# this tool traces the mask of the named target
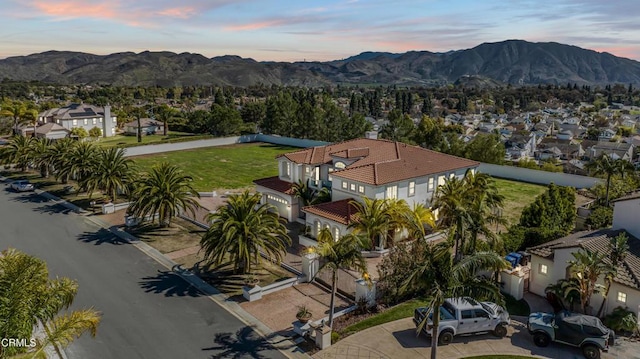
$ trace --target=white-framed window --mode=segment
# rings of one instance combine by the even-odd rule
[[[453,179],[455,176],[455,172],[454,174],[453,172],[449,174],[449,179]]]
[[[356,190],[356,184],[354,183],[350,183],[350,191],[355,192]]]
[[[434,190],[434,177],[429,177],[428,182],[428,191],[431,192]]]
[[[445,181],[445,177],[446,176],[442,175],[438,177],[438,186],[444,185]]]
[[[414,196],[415,194],[415,181],[410,181],[408,187],[408,196]]]
[[[58,118],[56,121],[57,124],[60,124],[60,120]]]
[[[307,166],[305,166],[305,174],[309,174],[310,172],[310,168]]]
[[[341,162],[336,162],[334,165],[335,168],[338,169],[344,169],[346,167],[345,163]]]
[[[282,162],[282,175],[285,177],[290,177],[291,173],[291,167],[289,162]]]
[[[334,227],[334,231],[333,236],[334,234],[334,240],[336,240],[337,241],[340,237],[340,231],[338,227]]]
[[[618,292],[617,295],[617,301],[622,303],[626,303],[627,299],[627,294],[623,292]]]
[[[348,187],[348,183],[346,181],[342,181],[342,185],[341,183],[342,189],[345,189],[345,191]]]
[[[72,125],[75,126],[77,126],[77,120],[75,119],[72,120]]]
[[[321,225],[320,221],[315,221],[315,229],[316,237],[318,236],[321,230]]]
[[[314,177],[315,183],[317,186],[320,182],[320,167],[318,166],[316,166],[314,170]]]
[[[359,185],[358,188],[358,192],[362,194],[366,193],[365,192],[365,187],[363,185]]]
[[[389,199],[396,199],[397,197],[397,185],[393,185],[391,186],[387,186],[386,191],[386,198]]]
[[[84,122],[84,125],[87,125],[88,123],[88,119],[85,118],[83,122]]]
[[[99,118],[99,123],[102,123],[102,118]]]
[[[92,123],[94,126],[97,122],[97,119],[95,118],[92,119]]]
[[[540,264],[539,267],[539,273],[542,274],[546,275],[548,272],[548,266],[544,264]]]

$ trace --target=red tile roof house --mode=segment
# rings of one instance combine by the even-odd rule
[[[638,314],[640,307],[640,238],[640,194],[635,194],[618,199],[614,203],[613,225],[611,229],[601,229],[593,231],[581,231],[547,243],[527,249],[531,256],[531,266],[529,290],[537,295],[545,296],[545,288],[550,284],[554,284],[560,279],[566,278],[569,274],[569,261],[574,259],[571,253],[576,252],[581,248],[608,254],[610,251],[608,246],[610,239],[621,233],[627,233],[629,249],[623,262],[619,267],[613,284],[610,289],[606,304],[605,314],[609,313],[618,306],[626,307]],[[603,300],[603,293],[592,295],[590,304],[593,315],[597,312]],[[603,277],[599,279],[598,284],[604,285]]]
[[[428,206],[438,185],[443,184],[446,178],[455,176],[462,177],[469,170],[475,170],[479,164],[475,161],[453,156],[398,142],[370,139],[357,139],[323,146],[309,148],[277,156],[279,176],[255,180],[257,191],[262,194],[262,201],[273,205],[281,216],[291,222],[296,220],[307,225],[311,231],[309,238],[300,235],[300,245],[311,246],[318,244],[314,239],[322,228],[329,228],[335,239],[349,232],[348,226],[354,221],[355,209],[350,203],[353,199],[362,202],[362,197],[377,199],[395,198],[406,200],[411,207],[415,203],[420,203]],[[328,187],[331,191],[332,202],[301,208],[298,199],[293,196],[291,186],[300,180],[307,181],[312,188]],[[306,213],[305,219],[300,219],[302,212]]]

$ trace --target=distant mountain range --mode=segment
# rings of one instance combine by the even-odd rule
[[[535,43],[519,40],[510,40],[496,43],[484,43],[470,49],[440,53],[425,51],[412,51],[404,53],[366,52],[345,59],[325,62],[262,62],[230,55],[208,58],[199,54],[145,51],[141,53],[125,52],[101,56],[80,52],[52,51],[0,60],[0,79],[66,84],[108,84],[126,86],[228,85],[247,86],[255,84],[301,86],[319,86],[335,84],[384,85],[439,85],[457,82],[472,85],[491,86],[502,83],[521,85],[544,84],[604,84],[619,83],[640,85],[640,62],[573,46],[556,43]]]

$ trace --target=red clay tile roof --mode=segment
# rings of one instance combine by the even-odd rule
[[[553,259],[554,249],[569,248],[583,248],[609,255],[609,247],[610,239],[615,237],[621,233],[627,234],[629,248],[625,260],[619,265],[616,276],[614,280],[619,283],[636,289],[640,289],[640,240],[636,238],[624,230],[600,229],[602,230],[576,232],[568,236],[537,246],[526,249],[529,253],[537,255],[541,257]]]
[[[348,225],[356,220],[357,214],[357,208],[351,203],[354,199],[345,199],[337,201],[329,202],[316,205],[303,207],[302,211],[307,213],[316,215],[346,225]]]
[[[380,185],[393,182],[466,168],[478,166],[478,162],[429,150],[419,147],[391,141],[368,139],[362,138],[323,146],[315,147],[281,155],[295,163],[312,165],[327,164],[332,162],[332,156],[347,158],[360,158],[342,170],[333,172],[333,176],[344,178],[375,185]]]
[[[277,176],[259,179],[252,181],[257,185],[261,186],[289,195],[293,194],[292,187],[293,183],[287,182],[279,179]]]

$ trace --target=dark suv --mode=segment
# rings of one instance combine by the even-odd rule
[[[602,322],[596,317],[563,311],[555,315],[547,313],[534,313],[530,314],[527,326],[528,330],[533,336],[534,345],[541,347],[546,347],[552,341],[581,348],[584,355],[587,359],[599,359],[601,351],[608,351],[610,345],[614,344],[615,336],[614,332],[602,324]]]

